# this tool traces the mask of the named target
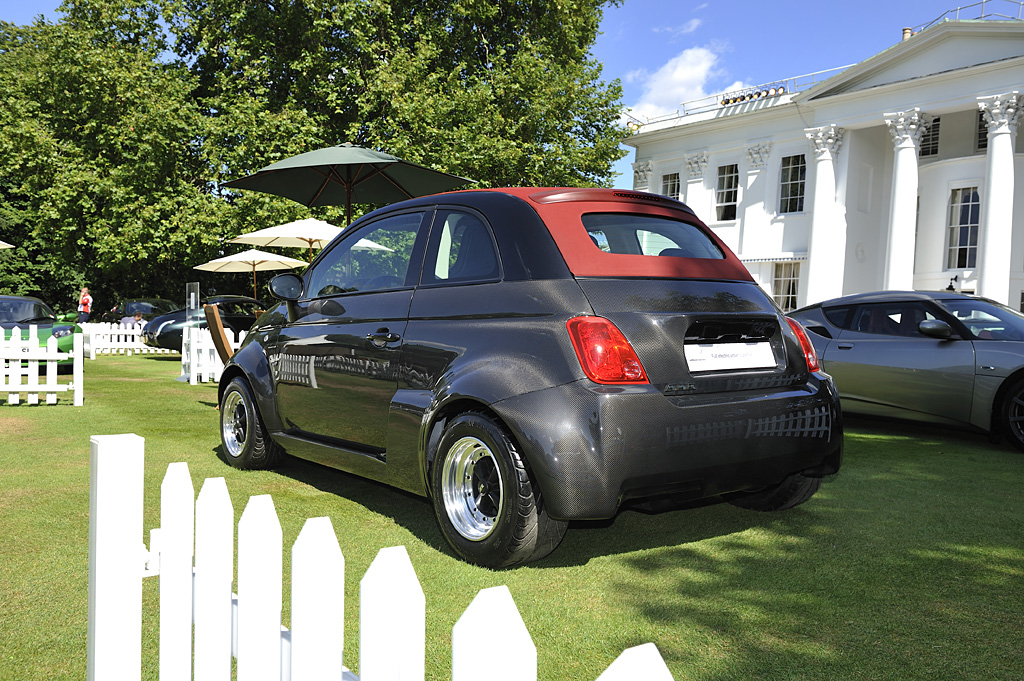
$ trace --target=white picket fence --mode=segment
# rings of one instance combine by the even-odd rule
[[[187,463],[170,463],[161,486],[160,528],[151,530],[148,552],[143,542],[144,439],[134,434],[91,437],[87,678],[91,681],[135,681],[141,677],[142,578],[159,574],[159,676],[162,681],[225,681],[231,678],[231,657],[237,658],[237,681],[359,681],[343,664],[344,616],[344,560],[330,518],[308,518],[292,548],[291,631],[282,626],[282,530],[269,495],[251,496],[237,525],[237,595],[232,593],[234,539],[233,510],[224,478],[206,479],[196,499]],[[359,584],[359,667],[363,681],[423,681],[425,673],[425,597],[404,546],[381,549]],[[452,681],[536,681],[538,653],[506,586],[480,590],[452,631]],[[624,651],[597,681],[669,681],[673,678],[655,646],[649,643]]]
[[[182,343],[181,381],[188,377],[188,382],[192,385],[196,385],[200,382],[218,382],[224,367],[217,352],[209,329],[192,326],[184,328]],[[229,327],[225,329],[230,347],[235,350],[240,346],[246,335],[245,330],[236,334]]]
[[[162,354],[173,353],[173,350],[148,346],[142,340],[141,336],[146,323],[134,324],[109,323],[101,322],[89,322],[78,325],[82,328],[85,339],[85,352],[89,359],[95,360],[97,354]]]
[[[20,403],[22,393],[26,394],[26,404],[39,404],[40,393],[44,395],[46,404],[57,404],[58,393],[72,392],[74,406],[81,406],[83,402],[83,334],[74,334],[72,352],[62,354],[58,348],[58,339],[52,336],[47,341],[45,348],[40,345],[37,325],[31,325],[25,329],[18,327],[11,329],[9,338],[4,339],[5,332],[0,329],[0,394],[6,393],[8,404],[16,405]],[[72,374],[70,382],[58,383],[57,362],[72,358]],[[40,376],[41,365],[45,370],[44,376]]]

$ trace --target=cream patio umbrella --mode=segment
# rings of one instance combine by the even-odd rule
[[[228,240],[229,243],[242,243],[265,247],[309,248],[309,260],[312,261],[312,253],[314,248],[321,249],[343,231],[341,228],[315,218],[306,218],[244,234]]]
[[[256,288],[256,271],[263,271],[289,269],[308,265],[305,261],[254,249],[251,249],[243,252],[215,259],[193,268],[200,270],[214,272],[252,272],[254,297],[258,299]]]
[[[0,242],[0,249],[11,248],[15,247],[14,246],[5,242],[1,241]]]

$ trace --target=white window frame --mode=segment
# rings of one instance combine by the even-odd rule
[[[938,156],[939,152],[941,120],[941,116],[935,116],[931,121],[927,129],[921,137],[919,145],[919,157],[925,157]]]
[[[661,177],[661,194],[671,199],[679,200],[681,193],[681,180],[679,171],[678,172],[665,173]],[[674,192],[671,191],[673,183],[674,185]]]
[[[739,195],[739,163],[727,163],[716,167],[715,200],[715,214],[718,222],[733,222],[738,219]],[[724,181],[732,180],[732,186],[723,186]],[[722,217],[727,214],[730,208],[732,209],[732,217]]]
[[[950,271],[959,271],[977,268],[978,238],[980,229],[981,191],[981,184],[969,184],[962,186],[953,186],[949,188],[946,210],[946,255],[945,270]],[[964,206],[976,206],[975,221],[963,221]],[[964,192],[972,192],[978,197],[976,201],[963,202]],[[961,244],[963,229],[968,229],[966,244]],[[961,264],[961,252],[963,252],[965,264]],[[973,230],[973,246],[971,242],[971,230]]]
[[[801,153],[783,156],[780,161],[779,184],[779,214],[786,214],[801,213],[805,211],[806,191],[806,176],[807,170],[806,155]],[[787,179],[787,171],[793,172],[794,168],[802,168],[799,178],[794,180],[791,174]],[[799,165],[786,167],[787,159],[800,159]],[[789,196],[785,195],[787,187],[793,188]]]
[[[788,312],[797,309],[800,290],[800,261],[774,261],[772,272],[772,295],[776,303],[783,312]]]

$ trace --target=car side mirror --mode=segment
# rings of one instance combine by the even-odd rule
[[[287,316],[289,323],[293,323],[301,316],[297,302],[302,295],[303,283],[300,277],[292,273],[285,273],[273,277],[269,283],[269,289],[274,298],[286,301]]]
[[[272,295],[278,299],[290,302],[295,302],[301,297],[303,285],[301,278],[294,274],[290,273],[283,273],[272,278],[269,284],[269,289]]]
[[[919,332],[926,336],[942,340],[949,339],[953,334],[953,330],[947,322],[936,319],[929,319],[921,321],[918,327]]]

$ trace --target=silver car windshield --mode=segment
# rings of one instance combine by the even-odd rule
[[[937,301],[951,314],[957,318],[978,340],[1024,340],[1024,315],[1008,307],[996,303],[980,300],[958,299]]]

